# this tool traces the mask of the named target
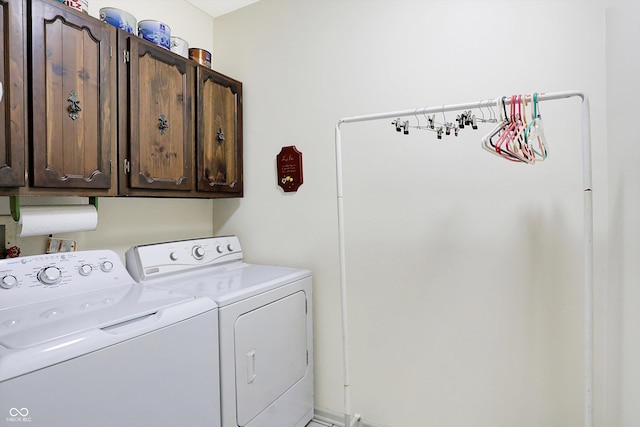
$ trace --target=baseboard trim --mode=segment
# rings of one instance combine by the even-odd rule
[[[324,408],[315,407],[314,411],[314,415],[317,420],[332,424],[339,426],[344,427],[345,423],[345,414],[337,412]],[[372,423],[364,419],[360,421],[359,427],[392,427],[384,425]]]

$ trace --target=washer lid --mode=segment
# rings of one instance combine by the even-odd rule
[[[196,274],[178,276],[174,276],[169,280],[154,281],[150,280],[146,284],[174,290],[185,294],[208,297],[215,301],[220,308],[246,298],[283,286],[311,275],[309,270],[273,266],[239,263],[230,266],[219,268],[202,270]]]
[[[41,344],[58,340],[76,334],[95,329],[107,330],[113,326],[154,314],[168,307],[191,301],[195,297],[163,290],[150,288],[135,284],[128,284],[64,298],[55,299],[0,311],[0,344],[8,349],[24,349]]]

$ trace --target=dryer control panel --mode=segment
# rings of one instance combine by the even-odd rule
[[[127,268],[134,279],[139,282],[168,276],[178,273],[186,273],[208,267],[224,266],[234,262],[242,262],[243,256],[238,236],[221,236],[194,239],[135,246],[129,249],[125,254]]]
[[[72,252],[38,255],[0,260],[0,309],[19,306],[83,293],[123,284],[130,284],[134,282],[118,255],[114,252],[109,250]]]

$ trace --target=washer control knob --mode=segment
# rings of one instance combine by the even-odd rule
[[[171,252],[169,256],[172,261],[177,261],[179,258],[179,256],[177,252]]]
[[[192,249],[192,254],[195,259],[200,260],[204,258],[205,252],[204,248],[201,246],[194,246]]]
[[[87,276],[91,274],[93,269],[91,265],[89,264],[85,264],[81,265],[78,271],[80,275],[85,276]]]
[[[59,268],[52,266],[43,269],[39,272],[38,276],[38,280],[42,283],[48,285],[52,285],[56,284],[61,281],[62,273]]]
[[[113,263],[109,261],[105,261],[100,264],[100,267],[103,272],[110,272],[113,268]]]
[[[8,275],[3,277],[0,281],[0,287],[6,289],[10,289],[17,285],[18,282],[16,277],[12,275]]]
[[[234,250],[234,248],[232,244],[228,244],[227,246],[227,250],[230,252],[233,252]]]
[[[216,247],[216,251],[220,254],[222,254],[224,250],[222,246],[221,247],[220,245]]]

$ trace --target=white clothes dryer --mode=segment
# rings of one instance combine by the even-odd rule
[[[134,279],[145,285],[201,297],[210,297],[219,307],[220,366],[222,427],[304,427],[313,417],[313,346],[312,323],[312,274],[307,270],[245,263],[237,236],[223,236],[136,246],[126,252],[126,265]]]
[[[210,362],[218,359],[218,332],[211,325],[217,324],[217,305],[209,299],[139,285],[132,279],[118,255],[114,251],[101,250],[31,256],[0,260],[0,426],[26,425],[47,427],[124,426],[136,427],[187,426],[220,427],[219,370]]]

